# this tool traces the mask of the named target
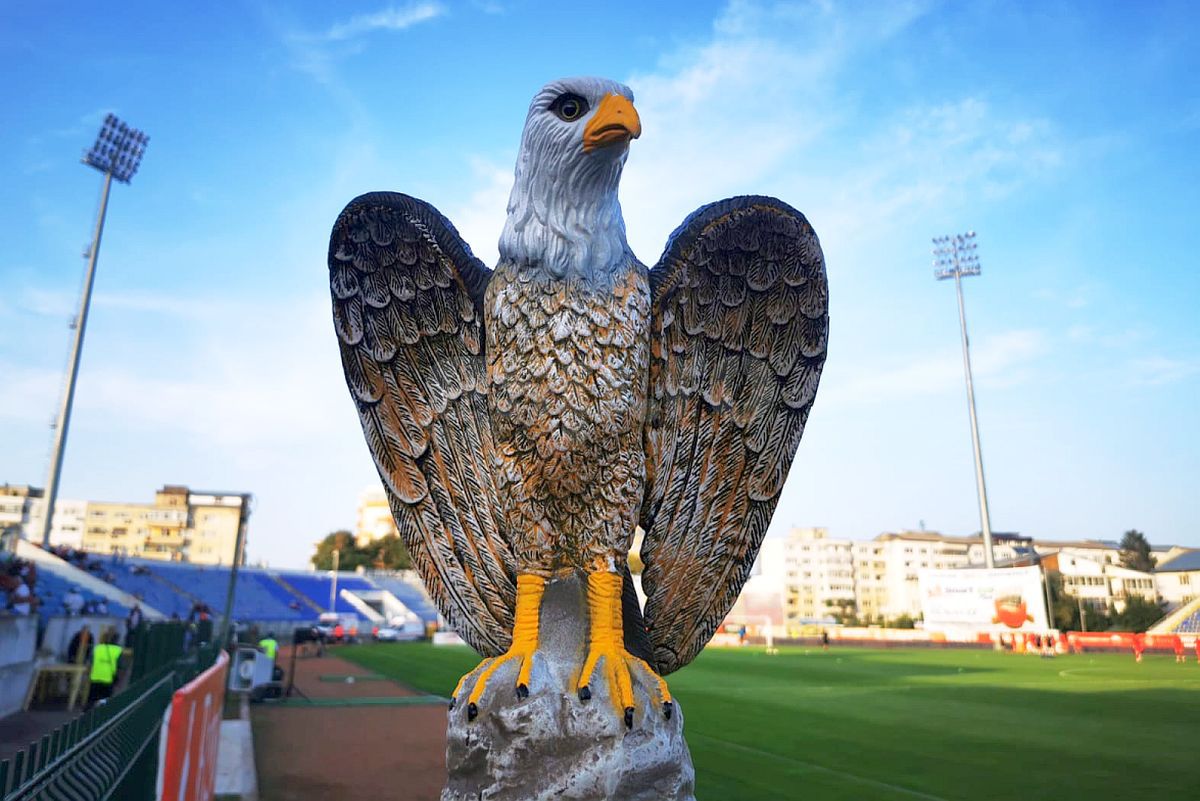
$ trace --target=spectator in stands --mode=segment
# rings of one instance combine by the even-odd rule
[[[79,654],[81,647],[84,651],[84,658],[90,660],[93,642],[90,626],[85,622],[78,631],[74,634],[69,643],[67,651],[67,659],[68,663],[74,664],[79,661]]]
[[[84,604],[84,598],[78,586],[72,586],[68,592],[64,595],[63,603],[66,613],[70,616],[81,614]]]
[[[32,584],[35,579],[35,574],[28,574],[23,577],[19,575],[15,576],[6,576],[7,604],[9,609],[16,615],[29,615],[35,611],[40,602],[38,598],[32,593]]]
[[[106,599],[100,597],[95,603],[95,613],[98,615],[108,615],[109,611]]]
[[[124,648],[116,644],[117,635],[114,629],[110,628],[103,633],[100,644],[93,647],[90,681],[89,703],[94,704],[102,699],[110,698],[118,676],[120,663]]]

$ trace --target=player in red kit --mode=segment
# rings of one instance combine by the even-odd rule
[[[1173,648],[1177,663],[1186,663],[1186,658],[1182,639],[1177,633],[1173,637]]]
[[[1143,633],[1138,633],[1133,636],[1133,644],[1132,646],[1135,657],[1135,661],[1140,663],[1142,661],[1143,653],[1145,649],[1145,637]]]

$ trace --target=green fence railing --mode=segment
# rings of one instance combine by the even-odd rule
[[[186,648],[182,623],[143,624],[132,640],[133,664],[128,688],[48,734],[0,765],[0,801],[154,801],[159,739],[164,713],[175,691],[214,663],[220,650],[214,642]]]

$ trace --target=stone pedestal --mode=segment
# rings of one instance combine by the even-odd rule
[[[579,701],[574,688],[587,650],[587,615],[585,587],[577,578],[548,583],[542,603],[539,647],[533,664],[528,698],[518,699],[515,691],[517,662],[504,665],[491,676],[476,719],[468,722],[465,698],[474,685],[465,683],[458,706],[449,712],[447,753],[448,783],[440,798],[447,801],[693,801],[694,770],[683,735],[683,714],[676,702],[671,720],[664,717],[653,686],[636,668],[632,673],[636,710],[632,729],[625,727],[620,710],[614,708],[607,683],[598,672],[591,685],[592,697],[587,703]]]

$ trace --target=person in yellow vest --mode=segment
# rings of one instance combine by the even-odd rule
[[[112,695],[114,685],[117,679],[120,660],[124,649],[116,643],[117,639],[116,632],[110,628],[103,633],[100,643],[92,648],[92,664],[90,676],[89,704],[93,704]]]
[[[278,681],[282,679],[283,673],[282,669],[275,664],[276,657],[278,650],[278,643],[275,639],[273,633],[267,632],[264,637],[259,641],[258,646],[272,662],[272,676],[273,680]]]
[[[275,660],[278,648],[278,643],[274,638],[273,633],[269,632],[258,642],[258,647],[273,661]]]

